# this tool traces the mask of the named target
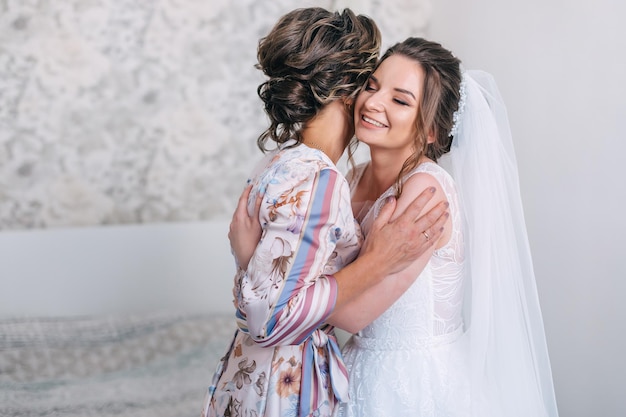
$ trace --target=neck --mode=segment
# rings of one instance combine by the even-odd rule
[[[375,200],[390,187],[395,184],[403,164],[410,154],[398,150],[378,149],[370,149],[370,154],[371,160],[368,169],[367,187],[369,191],[370,200]]]
[[[336,100],[326,105],[313,119],[311,119],[304,128],[302,135],[304,144],[310,147],[318,149],[323,152],[336,164],[342,155],[349,141],[353,134],[353,123],[352,118],[342,100]]]

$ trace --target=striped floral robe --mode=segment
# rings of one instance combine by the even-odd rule
[[[205,400],[202,416],[282,417],[293,416],[330,416],[337,401],[347,401],[347,375],[332,327],[323,323],[334,307],[338,286],[332,275],[357,256],[362,240],[360,229],[352,216],[349,185],[325,153],[302,145],[272,152],[261,162],[251,180],[254,185],[248,204],[251,211],[258,192],[264,195],[260,216],[264,234],[246,270],[238,269],[233,290],[235,299],[238,329],[225,357],[221,360]]]

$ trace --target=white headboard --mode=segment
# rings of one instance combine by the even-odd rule
[[[227,239],[228,221],[211,222],[174,223],[0,232],[0,317],[25,316],[56,316],[143,312],[159,310],[177,310],[187,312],[232,312],[232,281],[235,270]]]

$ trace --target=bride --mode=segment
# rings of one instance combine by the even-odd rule
[[[435,186],[437,194],[448,201],[450,216],[433,248],[411,267],[417,278],[400,297],[372,323],[363,312],[386,308],[388,303],[376,286],[357,301],[334,312],[328,321],[353,333],[342,352],[349,371],[350,401],[335,408],[335,416],[437,416],[511,417],[558,416],[550,367],[521,204],[514,153],[506,113],[492,77],[483,72],[461,70],[460,61],[438,43],[412,37],[387,50],[355,102],[355,136],[370,147],[371,161],[358,166],[349,173],[353,210],[365,236],[387,196],[396,195],[399,209],[425,188]],[[452,174],[436,163],[441,157]]]

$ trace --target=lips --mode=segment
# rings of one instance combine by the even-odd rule
[[[363,121],[376,127],[383,128],[388,127],[388,126],[376,120],[363,115],[361,118]]]

